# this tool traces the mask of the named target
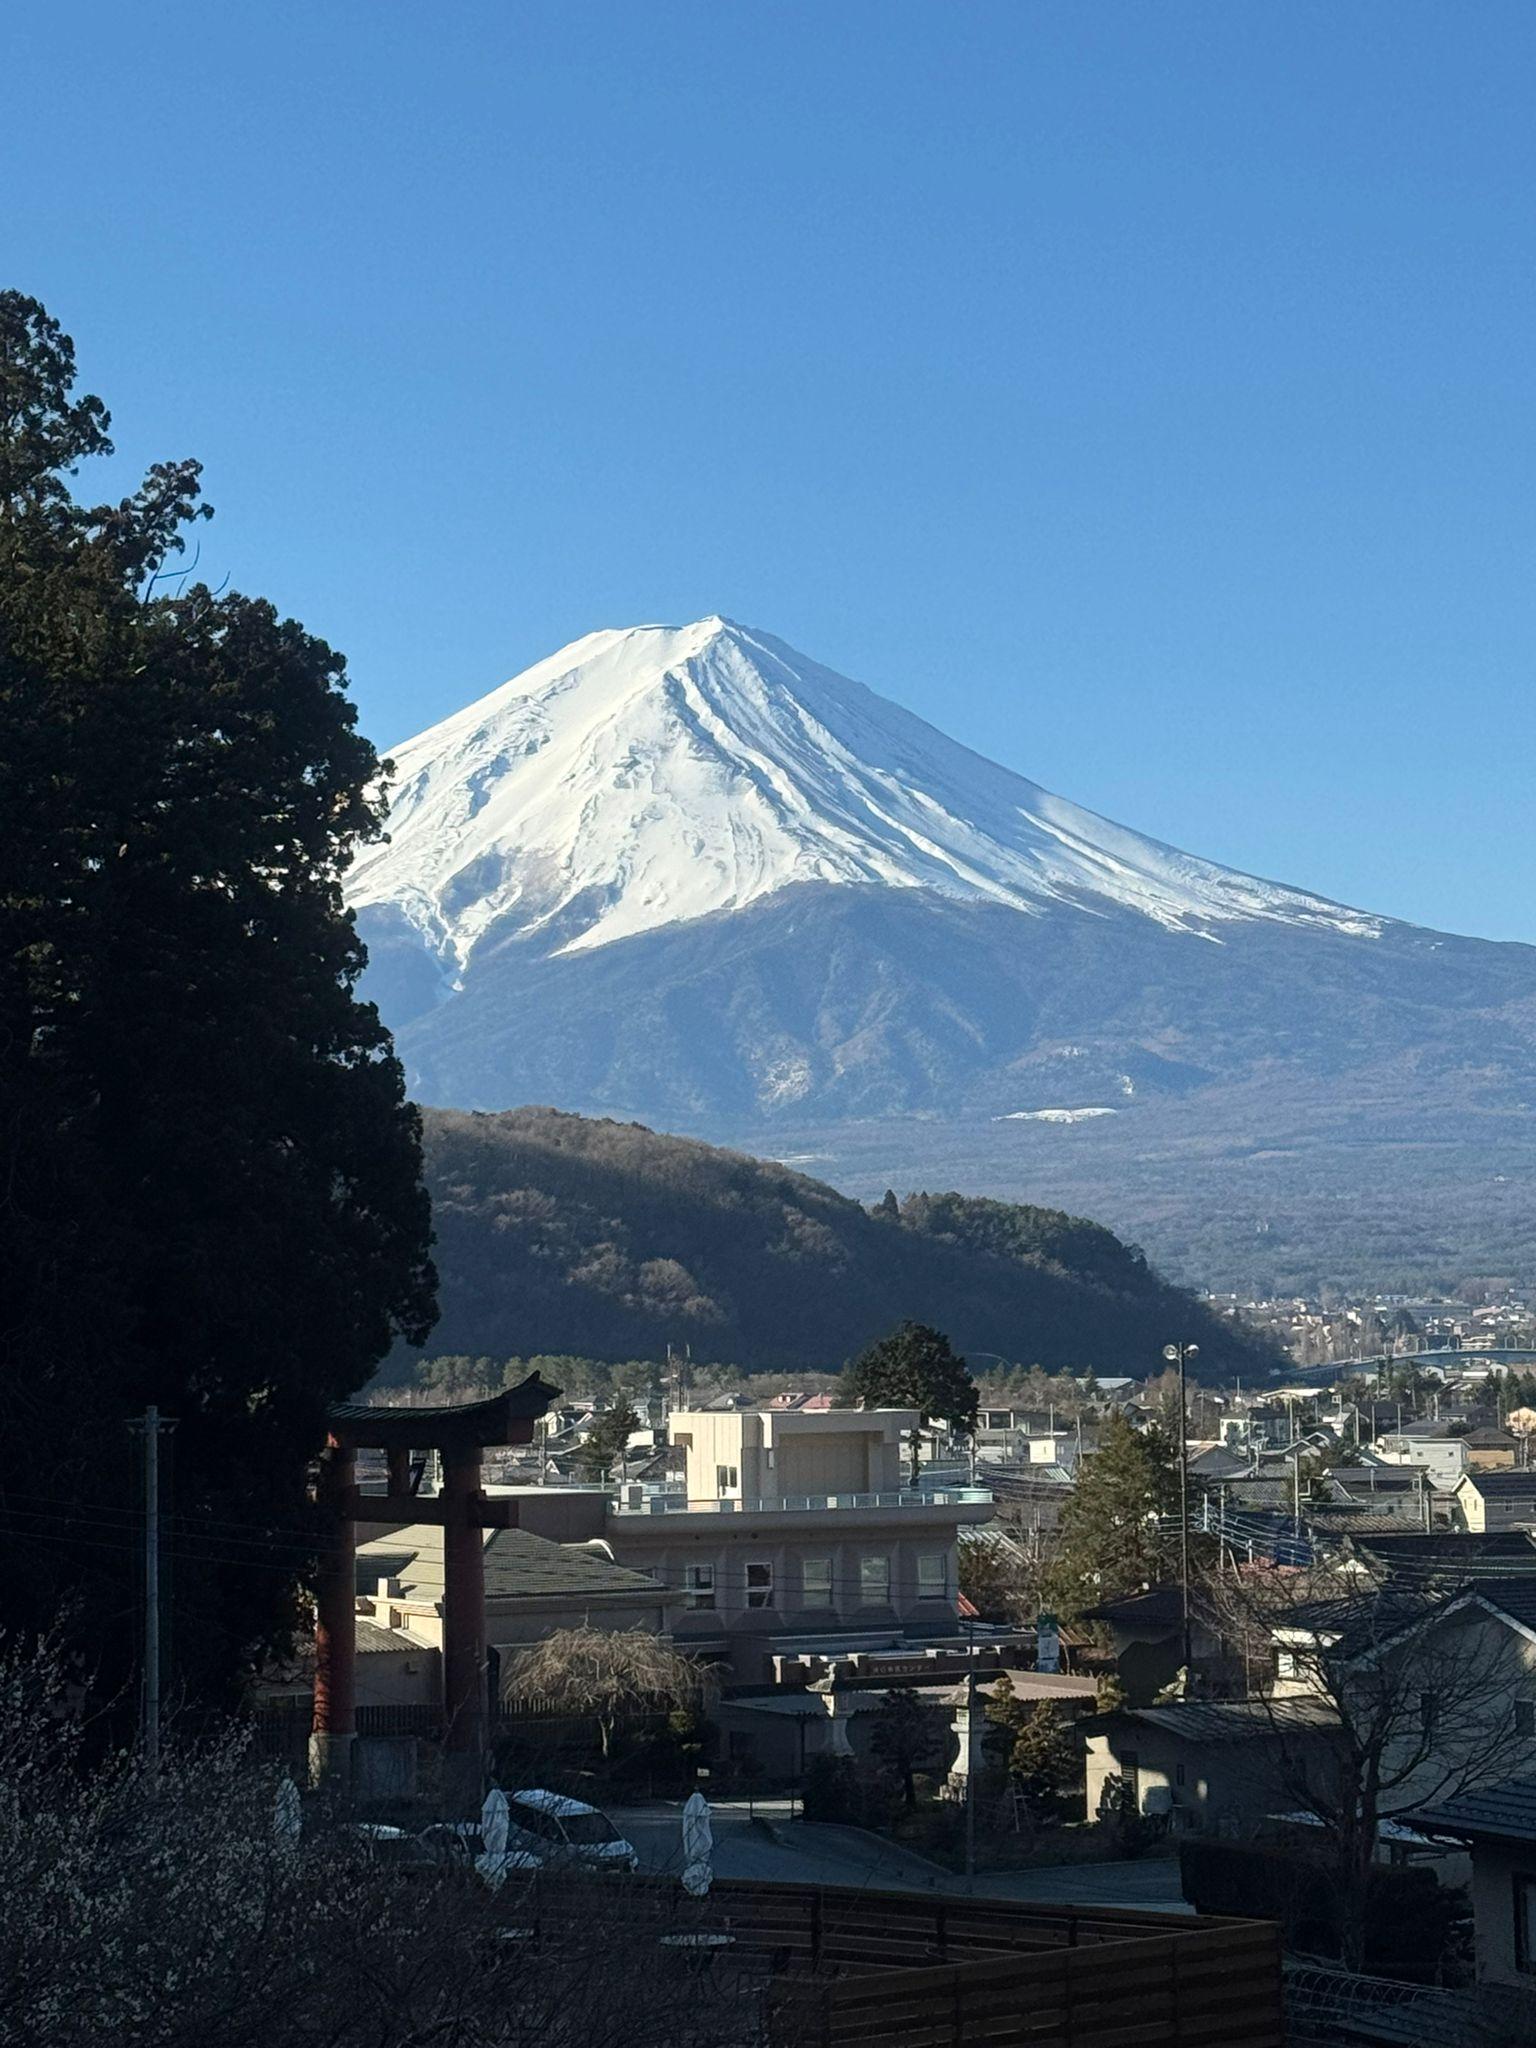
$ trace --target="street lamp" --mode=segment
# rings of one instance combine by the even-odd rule
[[[1198,1356],[1198,1345],[1180,1342],[1165,1345],[1162,1352],[1166,1361],[1177,1364],[1179,1400],[1178,1455],[1180,1501],[1180,1553],[1182,1652],[1186,1696],[1192,1683],[1192,1649],[1190,1602],[1186,1374],[1187,1361]]]

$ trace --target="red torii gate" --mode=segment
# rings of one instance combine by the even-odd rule
[[[536,1374],[485,1401],[443,1407],[391,1408],[344,1402],[328,1409],[328,1446],[322,1458],[316,1501],[330,1525],[331,1538],[317,1578],[314,1707],[309,1751],[312,1781],[345,1786],[350,1780],[356,1709],[356,1524],[439,1524],[444,1531],[443,1652],[445,1779],[461,1802],[479,1803],[487,1710],[483,1530],[517,1525],[517,1502],[509,1497],[489,1499],[482,1490],[482,1452],[488,1446],[529,1444],[535,1424],[560,1394]],[[442,1491],[425,1499],[412,1489],[410,1452],[433,1449],[441,1455]],[[387,1488],[383,1494],[360,1492],[356,1482],[356,1451],[379,1447],[387,1457]]]

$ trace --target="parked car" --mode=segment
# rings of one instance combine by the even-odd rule
[[[541,1857],[511,1843],[492,1863],[485,1849],[480,1823],[471,1821],[437,1823],[425,1828],[417,1838],[434,1862],[457,1868],[473,1868],[483,1876],[498,1882],[514,1874],[531,1872],[542,1867]]]
[[[632,1843],[622,1837],[607,1816],[591,1805],[546,1790],[528,1789],[509,1793],[509,1848],[531,1855],[544,1867],[581,1864],[605,1869],[635,1871],[639,1866],[639,1856]]]
[[[340,1830],[341,1843],[350,1855],[369,1862],[409,1869],[428,1869],[436,1859],[418,1837],[401,1828],[380,1823],[349,1823]]]

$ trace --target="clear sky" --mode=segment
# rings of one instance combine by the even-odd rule
[[[10,9],[0,38],[0,281],[40,295],[77,339],[85,381],[110,403],[124,472],[160,456],[200,455],[217,521],[200,529],[202,574],[267,594],[348,653],[364,726],[381,744],[400,739],[588,629],[720,612],[772,630],[1067,796],[1216,859],[1441,927],[1536,941],[1532,686],[1536,642],[1536,10],[1529,0],[809,0],[219,0],[219,5],[79,0]]]

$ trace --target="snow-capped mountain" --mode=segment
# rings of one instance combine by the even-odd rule
[[[469,1109],[536,1103],[609,1114],[794,1157],[855,1193],[938,1184],[1073,1205],[1138,1238],[1191,1279],[1302,1289],[1338,1271],[1339,1222],[1381,1206],[1382,1285],[1417,1240],[1463,1249],[1465,1272],[1528,1271],[1509,1252],[1535,1233],[1536,949],[1445,936],[1230,871],[1113,824],[954,743],[927,723],[760,632],[712,619],[589,635],[397,749],[388,839],[359,858],[348,887],[371,958],[365,985],[391,1024],[419,1100]]]
[[[1105,820],[964,748],[910,713],[761,633],[713,616],[688,626],[594,632],[396,749],[389,843],[364,853],[348,890],[355,907],[394,905],[456,982],[482,942],[524,935],[549,953],[571,953],[750,905],[801,883],[922,890],[1039,913],[1054,905],[1133,909],[1171,930],[1212,934],[1226,922],[1257,918],[1375,937],[1380,920],[1198,860]]]

